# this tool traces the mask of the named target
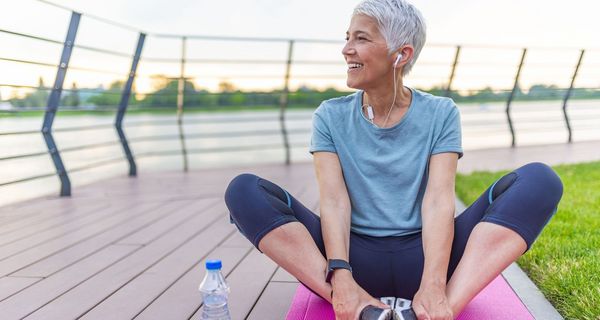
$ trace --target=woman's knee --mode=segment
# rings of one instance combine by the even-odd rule
[[[247,201],[260,202],[264,200],[275,210],[284,214],[293,215],[293,211],[291,208],[291,197],[285,190],[269,180],[261,178],[253,174],[245,173],[237,176],[231,181],[225,192],[225,200],[228,206],[233,206],[235,202],[239,206],[247,208],[248,206],[241,203]]]
[[[527,170],[525,176],[532,180],[532,187],[535,188],[546,197],[550,197],[554,199],[557,204],[563,193],[563,185],[561,180],[557,173],[548,165],[540,162],[534,162],[523,166],[521,170]]]
[[[231,180],[225,191],[225,200],[227,204],[233,201],[237,201],[240,196],[246,194],[251,188],[255,188],[257,184],[259,177],[253,174],[248,173],[240,174]]]

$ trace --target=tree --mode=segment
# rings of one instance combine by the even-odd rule
[[[48,100],[49,95],[47,87],[45,88],[44,82],[42,77],[39,77],[38,81],[38,85],[37,89],[26,95],[22,98],[18,98],[15,93],[9,100],[11,104],[17,107],[36,107],[41,108],[46,107]]]
[[[222,80],[219,84],[218,86],[219,88],[219,92],[224,93],[230,93],[236,91],[234,84],[226,80]]]
[[[65,106],[72,106],[76,107],[80,105],[80,102],[79,91],[75,82],[73,82],[71,89],[63,92],[62,105]]]
[[[124,82],[119,80],[111,83],[109,86],[108,90],[105,91],[97,95],[92,96],[86,100],[92,104],[98,106],[107,106],[116,107],[119,105],[121,98],[122,90],[124,86]],[[135,103],[136,100],[135,95],[131,95],[129,103]]]

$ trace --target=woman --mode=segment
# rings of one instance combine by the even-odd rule
[[[500,178],[458,217],[454,217],[454,183],[458,160],[462,155],[459,111],[451,99],[434,96],[403,86],[403,78],[412,68],[425,42],[425,25],[419,10],[403,0],[365,0],[355,8],[342,53],[348,65],[347,85],[359,91],[348,96],[323,102],[314,113],[311,146],[320,192],[320,218],[306,208],[285,190],[271,182],[251,174],[240,175],[230,183],[225,196],[232,220],[255,246],[313,291],[332,303],[337,319],[357,319],[362,310],[369,305],[386,308],[377,298],[387,296],[411,299],[417,319],[454,319],[469,301],[504,269],[528,249],[555,212],[562,193],[562,182],[550,167],[540,163],[528,164]]]

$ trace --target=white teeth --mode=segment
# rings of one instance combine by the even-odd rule
[[[352,69],[359,68],[363,66],[362,64],[354,63],[350,63],[349,65],[348,63],[348,68]]]

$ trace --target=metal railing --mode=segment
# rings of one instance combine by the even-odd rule
[[[61,181],[60,196],[71,195],[71,183],[68,173],[86,170],[126,160],[128,164],[130,176],[137,176],[136,158],[162,156],[181,155],[184,171],[189,169],[189,154],[239,151],[246,150],[283,149],[286,165],[291,163],[290,149],[300,146],[290,143],[290,135],[310,133],[310,128],[290,129],[285,126],[290,120],[307,119],[307,116],[294,116],[287,112],[294,94],[290,89],[290,79],[342,79],[342,74],[300,75],[291,76],[291,70],[294,65],[317,66],[340,65],[339,61],[294,59],[294,49],[299,44],[342,44],[333,40],[268,38],[220,37],[192,35],[173,35],[145,32],[133,27],[92,15],[84,15],[89,18],[137,33],[138,37],[134,52],[130,53],[116,50],[77,44],[76,37],[82,14],[65,7],[41,0],[36,0],[71,12],[66,38],[62,41],[15,31],[0,29],[1,34],[62,46],[62,52],[59,64],[0,56],[0,60],[9,63],[32,65],[47,68],[56,68],[56,77],[52,87],[0,83],[0,87],[49,91],[45,108],[21,108],[25,111],[45,111],[41,131],[31,130],[0,132],[0,136],[35,135],[41,133],[48,150],[0,157],[0,162],[50,155],[56,172],[47,172],[0,183],[0,187],[50,177],[57,175]],[[280,130],[244,130],[232,132],[204,133],[186,133],[184,129],[184,113],[187,99],[198,93],[186,91],[186,81],[203,77],[193,77],[186,73],[186,67],[195,64],[228,64],[285,65],[281,92],[252,93],[256,95],[278,96],[278,118],[260,116],[240,118],[228,118],[218,120],[227,123],[278,121]],[[72,70],[122,76],[126,79],[121,90],[103,90],[102,93],[120,97],[118,105],[107,109],[85,110],[103,112],[108,110],[117,112],[114,123],[85,126],[76,126],[53,129],[53,123],[58,111],[62,93],[71,91],[63,87],[67,70]],[[278,43],[287,45],[286,59],[247,59],[241,60],[187,57],[187,43],[197,40],[209,41],[259,42]],[[128,126],[177,126],[177,134],[140,136],[128,139],[123,128],[123,122],[132,98],[138,95],[176,98],[175,105],[165,105],[166,110],[176,110],[176,121],[158,120],[128,123]],[[176,92],[136,92],[134,88],[139,64],[146,62],[179,65]],[[82,66],[69,66],[72,50],[84,50],[115,57],[131,59],[131,66],[127,74]],[[53,136],[54,132],[77,132],[112,129],[116,131],[119,140],[105,141],[63,148],[59,148]],[[68,153],[118,145],[122,147],[124,156],[101,160],[74,168],[67,168],[64,164],[61,155]],[[505,93],[507,97],[505,111],[506,119],[512,139],[511,146],[516,146],[517,133],[513,123],[511,106],[514,100],[519,97],[521,79],[529,48],[519,48],[497,47],[501,49],[522,50],[511,88],[493,90],[497,93]],[[453,50],[449,73],[441,94],[450,97],[457,96],[462,89],[454,89],[455,82],[461,66],[478,66],[482,63],[461,62],[461,57],[469,48],[497,48],[493,46],[443,45],[432,45],[428,46]],[[281,143],[266,143],[249,146],[233,146],[206,148],[189,148],[187,142],[196,139],[244,137],[249,136],[281,137]],[[148,38],[177,39],[181,44],[181,56],[177,58],[142,56],[144,45]],[[580,49],[580,53],[572,74],[569,87],[556,89],[562,96],[562,112],[568,136],[568,143],[572,142],[573,121],[568,114],[568,104],[573,95],[576,82],[586,50]],[[134,154],[129,143],[165,141],[178,139],[180,147],[176,149],[142,152]],[[449,66],[446,62],[424,61],[417,64],[427,66]],[[276,78],[280,75],[244,75],[249,78]],[[185,120],[186,124],[203,122],[191,119]],[[61,110],[79,110],[76,108],[61,107]],[[595,87],[580,88],[576,89],[600,90]],[[202,95],[228,95],[206,92]],[[484,127],[490,126],[484,122],[477,122]],[[91,89],[77,89],[83,91]]]

